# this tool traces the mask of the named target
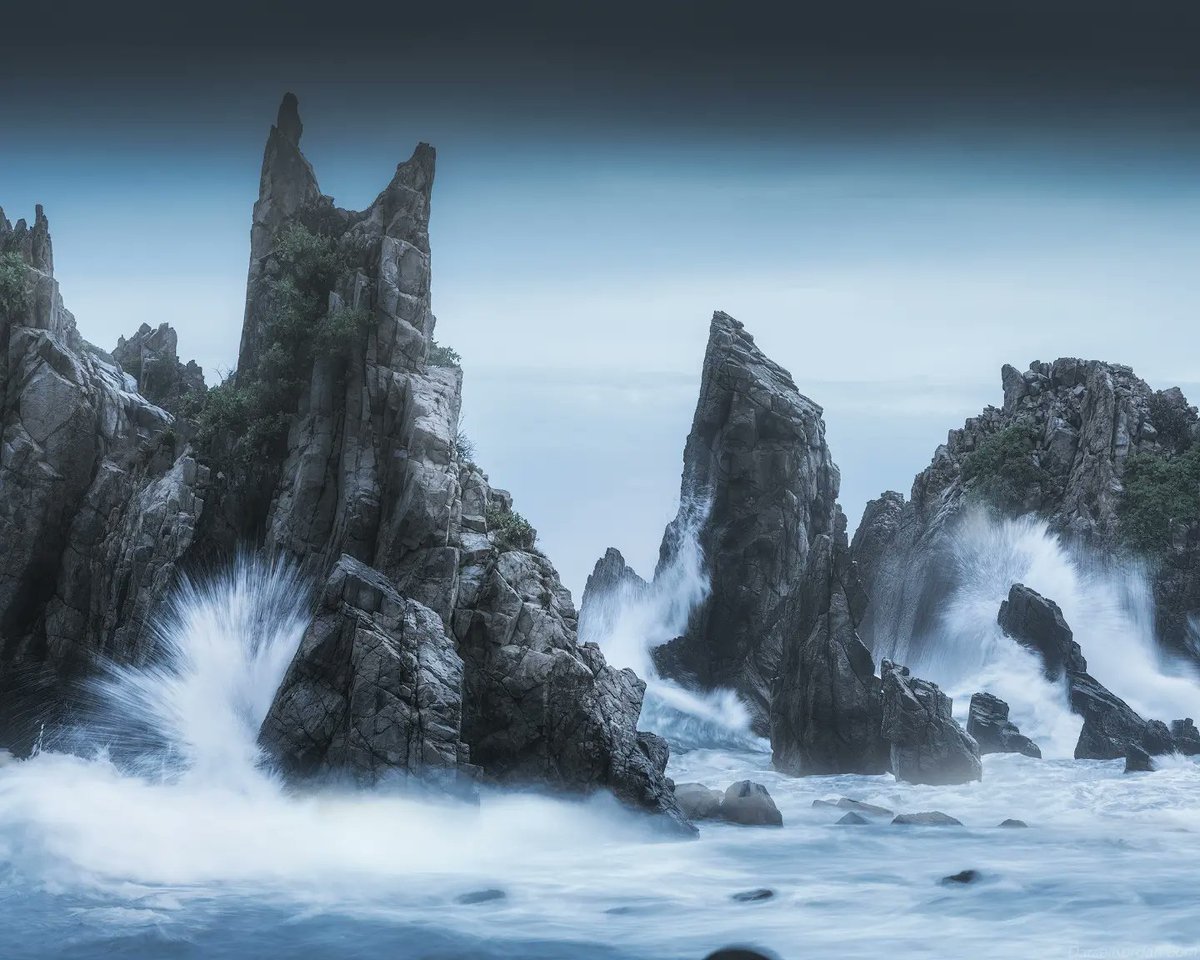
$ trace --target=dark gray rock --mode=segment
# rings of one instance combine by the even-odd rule
[[[1057,604],[1022,584],[1015,584],[1011,587],[1008,599],[1002,602],[998,616],[999,624],[1006,634],[1040,655],[1047,680],[1058,680],[1065,673],[1081,673],[1087,671],[1087,663]]]
[[[488,888],[462,894],[455,898],[456,903],[464,905],[474,905],[499,901],[507,899],[507,894],[502,890],[494,888]]]
[[[1191,718],[1179,719],[1171,722],[1170,731],[1177,751],[1186,756],[1200,755],[1200,733]]]
[[[771,899],[775,896],[774,891],[768,888],[757,888],[739,892],[732,895],[731,899],[740,902],[759,902]]]
[[[812,806],[816,808],[821,807],[830,807],[873,816],[892,816],[894,812],[885,808],[849,798],[843,797],[835,801],[818,799],[813,801]]]
[[[959,727],[952,715],[952,701],[933,683],[912,677],[907,668],[885,660],[882,664],[883,737],[891,746],[891,770],[898,779],[910,782],[939,785],[961,783],[982,779],[982,770],[979,748],[974,739]]]
[[[748,780],[732,783],[726,790],[720,807],[720,817],[725,821],[744,825],[763,826],[782,826],[783,821],[782,816],[766,788],[762,785]]]
[[[736,690],[751,711],[756,731],[768,733],[770,696],[788,631],[788,596],[804,575],[810,545],[820,534],[832,534],[839,478],[825,441],[821,408],[800,394],[788,372],[767,358],[738,321],[719,311],[713,316],[693,424],[685,447],[680,514],[667,528],[660,555],[659,570],[667,569],[692,528],[699,522],[699,540],[710,574],[711,594],[693,615],[682,637],[655,649],[655,663],[660,674],[703,689],[726,688]]]
[[[1150,772],[1154,771],[1155,767],[1150,755],[1146,750],[1139,746],[1131,743],[1126,746],[1124,773]]]
[[[178,340],[175,330],[168,323],[162,323],[156,330],[144,323],[130,339],[121,337],[112,355],[123,371],[135,379],[138,392],[152,402],[175,415],[186,414],[188,404],[197,405],[202,402],[206,387],[202,370],[193,360],[185,364],[180,361],[177,348]]]
[[[774,954],[763,953],[758,950],[741,947],[728,947],[714,952],[708,955],[704,960],[779,960]]]
[[[791,600],[798,610],[789,620],[796,625],[785,641],[784,654],[771,705],[771,740],[774,767],[792,775],[853,773],[878,774],[888,770],[888,745],[881,736],[882,702],[873,659],[855,631],[867,602],[849,558],[845,532],[845,518],[838,508],[834,536],[817,535],[810,550],[804,582]]]
[[[463,665],[440,618],[433,611],[399,595],[381,574],[348,557],[342,557],[326,583],[318,612],[304,637],[262,727],[259,741],[291,779],[324,775],[346,775],[367,784],[395,777],[415,777],[425,782],[454,786],[459,766],[469,763],[468,747],[461,741]]]
[[[579,613],[579,635],[586,639],[599,641],[610,636],[617,617],[626,604],[635,603],[646,596],[651,586],[628,566],[622,554],[615,548],[610,547],[597,563],[586,581]]]
[[[1125,756],[1129,745],[1136,745],[1155,755],[1173,751],[1174,743],[1169,729],[1160,721],[1146,721],[1122,700],[1087,672],[1087,662],[1057,604],[1023,585],[1015,584],[1000,609],[998,621],[1008,636],[1041,655],[1046,676],[1051,679],[1065,678],[1071,709],[1085,719],[1075,751],[1075,759],[1115,759]]]
[[[62,299],[54,273],[49,222],[40,206],[32,229],[21,220],[13,228],[0,211],[0,252],[22,265],[23,294],[0,308],[0,547],[5,561],[0,566],[0,737],[23,753],[44,726],[48,730],[76,705],[77,679],[93,671],[99,658],[120,663],[141,663],[151,654],[150,616],[175,578],[176,565],[192,544],[210,476],[175,434],[173,416],[140,394],[112,357],[83,341]]]
[[[964,885],[974,883],[981,877],[978,870],[968,869],[942,878],[940,882],[944,885]]]
[[[904,496],[896,491],[884,491],[879,498],[868,502],[852,540],[851,553],[857,566],[859,578],[866,592],[870,595],[878,571],[892,545],[900,534],[904,515]]]
[[[699,783],[675,784],[674,793],[676,801],[686,817],[691,821],[720,819],[720,808],[724,795],[721,791],[713,789]]]
[[[966,730],[978,743],[981,754],[996,753],[1018,753],[1035,758],[1041,758],[1040,748],[1028,738],[1020,734],[1018,727],[1009,720],[1009,705],[999,698],[987,693],[977,693],[972,696]]]
[[[853,812],[848,812],[837,821],[837,825],[864,825],[870,822],[868,819],[857,813]]]
[[[1002,821],[998,826],[1002,828],[1026,828],[1029,826],[1024,820],[1009,818]]]
[[[1006,365],[1002,372],[1004,399],[1002,408],[988,407],[951,432],[934,453],[929,466],[914,478],[910,496],[896,516],[894,502],[869,506],[853,550],[872,602],[859,632],[870,649],[913,658],[923,657],[929,638],[937,636],[942,599],[961,583],[962,571],[952,560],[959,521],[981,499],[1006,517],[1034,513],[1047,519],[1053,531],[1076,543],[1108,554],[1124,548],[1120,505],[1125,467],[1136,454],[1173,455],[1200,438],[1200,418],[1177,388],[1157,392],[1121,364],[1064,358],[1051,363],[1035,362],[1024,373]],[[1200,648],[1189,642],[1188,620],[1200,611],[1200,523],[1180,518],[1172,527],[1170,542],[1162,544],[1152,574],[1158,637],[1169,649],[1199,659]],[[990,473],[970,470],[974,453],[1004,432],[1024,446],[1022,462],[1011,474],[1023,479],[1020,488],[999,482]]]
[[[929,811],[910,814],[900,814],[893,819],[892,823],[898,825],[937,826],[962,826],[962,822],[939,811]]]

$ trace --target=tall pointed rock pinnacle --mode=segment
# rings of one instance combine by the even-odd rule
[[[719,310],[712,319],[695,416],[685,449],[680,514],[666,530],[658,567],[662,571],[702,515],[697,535],[711,582],[711,595],[693,615],[684,635],[655,650],[655,663],[662,674],[702,689],[732,688],[750,709],[756,731],[767,732],[770,690],[779,666],[791,590],[803,579],[809,547],[816,535],[833,533],[839,477],[825,441],[821,407],[800,394],[790,374],[764,354],[741,323]]]

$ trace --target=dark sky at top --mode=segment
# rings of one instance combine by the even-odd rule
[[[242,2],[106,4],[68,0],[55,4],[9,4],[0,36],[0,73],[6,96],[33,97],[41,105],[65,104],[92,85],[145,99],[233,97],[227,85],[254,79],[379,83],[384,90],[401,83],[434,84],[442,97],[468,108],[492,101],[532,112],[569,108],[581,122],[592,114],[703,126],[786,115],[800,101],[809,114],[830,113],[845,121],[891,121],[914,106],[970,114],[980,102],[1020,103],[1023,117],[1086,110],[1184,109],[1200,87],[1200,59],[1194,55],[1200,30],[1200,4],[1186,0],[843,0],[818,4],[665,0],[655,2],[415,3],[300,2],[266,5]]]

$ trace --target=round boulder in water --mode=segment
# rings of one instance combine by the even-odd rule
[[[891,821],[895,825],[942,826],[962,826],[961,822],[954,818],[939,811],[930,811],[908,814],[900,814]]]
[[[777,960],[775,955],[762,952],[756,949],[735,946],[721,949],[708,955],[704,960]]]
[[[943,885],[960,884],[964,885],[972,883],[979,879],[980,875],[978,871],[973,869],[966,869],[955,874],[944,877],[940,881]]]
[[[700,783],[684,783],[675,785],[674,791],[675,799],[686,817],[690,820],[703,820],[719,818],[723,797],[722,792]]]
[[[852,811],[847,813],[837,821],[837,825],[864,825],[870,823],[867,819],[859,814]]]
[[[1001,822],[998,826],[1002,828],[1027,828],[1028,824],[1023,820],[1011,818],[1007,818]]]
[[[743,780],[730,785],[725,792],[720,811],[721,818],[730,822],[746,825],[782,826],[783,820],[781,815],[765,786],[749,780]]]

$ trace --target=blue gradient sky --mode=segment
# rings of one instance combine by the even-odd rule
[[[710,314],[718,308],[737,316],[823,407],[850,521],[885,487],[906,491],[948,429],[1000,397],[999,366],[1069,355],[1126,362],[1157,387],[1179,384],[1200,396],[1199,306],[1200,168],[1195,108],[1169,87],[1124,82],[1095,89],[890,96],[884,81],[829,97],[818,73],[775,87],[680,90],[616,71],[533,69],[493,84],[485,68],[464,74],[434,58],[385,76],[315,57],[259,69],[182,68],[167,58],[132,58],[122,70],[78,66],[57,86],[10,64],[18,95],[0,99],[0,203],[12,220],[46,204],[64,296],[85,337],[106,348],[142,323],[170,322],[179,330],[181,351],[213,374],[235,363],[254,198],[263,141],[283,89],[299,94],[307,153],[326,192],[349,208],[365,206],[419,139],[439,148],[432,233],[438,338],[462,352],[466,374],[465,424],[494,483],[511,489],[571,588],[578,593],[594,559],[611,543],[647,571],[674,506]]]

